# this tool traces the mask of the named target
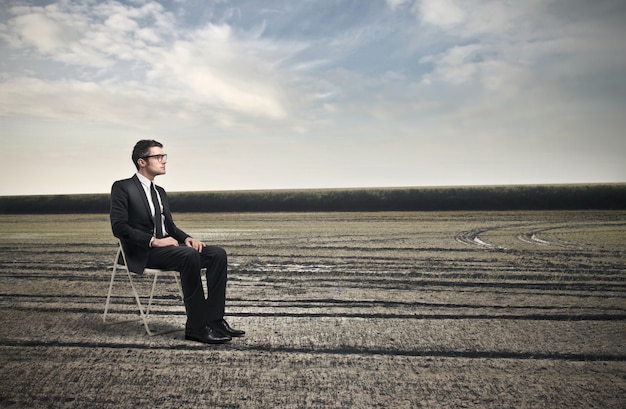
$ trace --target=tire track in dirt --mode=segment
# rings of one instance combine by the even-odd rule
[[[455,240],[461,243],[466,244],[477,246],[487,249],[506,250],[506,248],[488,242],[482,239],[480,235],[489,231],[495,230],[501,227],[486,227],[484,228],[478,228],[467,231],[460,232],[455,236]]]
[[[553,240],[551,241],[538,237],[543,233],[558,229],[574,229],[582,227],[589,227],[589,225],[581,224],[575,225],[560,225],[534,230],[527,232],[522,232],[517,235],[518,240],[527,243],[542,246],[555,246],[583,250],[588,250],[591,246],[580,246],[570,242]]]
[[[465,313],[409,313],[393,312],[385,313],[365,311],[361,312],[301,312],[279,311],[253,311],[251,312],[231,312],[228,316],[239,317],[262,317],[285,318],[350,318],[373,319],[430,320],[492,320],[496,319],[522,321],[561,321],[565,322],[584,321],[626,321],[626,312],[618,313],[534,313],[519,314],[502,312],[498,313],[469,312]],[[84,314],[102,314],[101,308],[89,308],[85,307],[77,308],[68,307],[56,308],[20,306],[13,308],[14,311],[29,312],[40,314],[49,313]],[[162,304],[150,311],[151,316],[185,316],[184,311],[180,309],[180,305],[171,304],[172,310],[165,310]],[[298,305],[291,305],[290,308],[308,308]],[[132,305],[133,300],[129,300],[124,306]],[[277,308],[263,307],[269,310]]]
[[[528,359],[535,360],[592,361],[626,362],[626,355],[612,354],[542,352],[485,351],[410,349],[386,349],[342,346],[337,348],[319,347],[315,348],[261,345],[247,345],[239,348],[233,344],[215,345],[215,349],[235,351],[252,351],[278,353],[303,354],[336,355],[381,356],[435,357],[452,358],[487,359]],[[207,346],[186,343],[178,344],[158,345],[142,343],[72,341],[0,340],[0,346],[9,347],[36,348],[40,347],[55,348],[75,348],[87,350],[97,349],[120,349],[124,350],[135,349],[141,350],[186,351],[194,350],[205,351]]]
[[[590,244],[585,245],[578,243],[574,243],[569,241],[553,239],[554,240],[547,240],[544,238],[538,237],[542,234],[547,232],[561,229],[574,230],[583,228],[614,227],[621,227],[626,226],[624,223],[595,223],[591,224],[585,223],[574,224],[558,225],[521,233],[516,237],[522,242],[544,246],[556,246],[573,249],[584,250],[590,250],[594,247]]]
[[[585,250],[592,250],[593,246],[589,244],[576,243],[569,241],[553,239],[549,240],[541,235],[551,231],[564,229],[567,230],[572,230],[595,227],[615,227],[626,226],[626,223],[592,223],[564,224],[560,223],[552,226],[539,228],[513,233],[518,240],[525,243],[541,246],[554,246],[568,249]],[[455,240],[461,243],[480,247],[486,249],[507,250],[507,247],[492,243],[481,237],[483,234],[497,230],[501,230],[515,228],[521,229],[531,227],[531,224],[517,224],[504,226],[478,227],[474,229],[460,232],[454,236]]]

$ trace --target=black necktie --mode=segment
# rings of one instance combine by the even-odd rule
[[[153,219],[156,230],[156,238],[164,238],[163,232],[161,216],[160,205],[157,197],[157,193],[153,182],[150,187],[152,200],[154,207],[154,215]]]

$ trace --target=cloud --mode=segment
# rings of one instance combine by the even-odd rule
[[[406,4],[410,4],[414,1],[412,0],[386,0],[386,3],[390,6],[392,10],[394,10]]]
[[[477,66],[475,59],[483,50],[482,46],[474,44],[463,46],[455,46],[446,50],[442,53],[435,55],[429,55],[421,58],[420,63],[434,63],[435,69],[424,77],[424,82],[430,83],[432,77],[437,77],[444,81],[456,84],[465,83],[473,79],[477,71]]]
[[[168,102],[177,101],[178,107],[190,110],[183,117],[196,116],[196,122],[216,115],[224,119],[224,110],[239,115],[272,119],[284,118],[289,105],[282,88],[278,63],[294,50],[289,46],[281,47],[259,40],[258,33],[233,33],[229,26],[209,23],[199,28],[189,29],[176,25],[176,16],[155,2],[146,2],[135,7],[112,1],[99,3],[62,1],[45,7],[15,7],[9,10],[13,16],[2,28],[2,35],[17,55],[26,58],[34,54],[43,61],[47,58],[67,65],[66,74],[55,80],[11,74],[0,85],[11,97],[11,106],[4,106],[3,114],[41,115],[73,120],[82,116],[91,120],[110,120],[128,125],[137,124],[147,115],[139,115],[136,122],[114,108],[105,116],[105,110],[94,107],[111,107],[112,95],[126,102],[133,101],[143,108],[132,110],[150,112],[156,117],[182,117],[172,113]],[[67,100],[64,104],[48,104],[56,98]],[[77,98],[73,103],[68,98]]]
[[[13,24],[18,34],[15,43],[22,42],[26,45],[32,45],[42,52],[49,54],[58,49],[63,42],[75,36],[76,33],[61,24],[43,14],[28,14],[19,16],[14,19]]]
[[[46,80],[30,77],[15,77],[10,81],[0,82],[0,92],[4,97],[0,102],[0,111],[7,117],[27,114],[34,117],[91,123],[103,123],[121,125],[139,129],[146,129],[159,123],[163,126],[183,113],[179,111],[179,101],[172,98],[159,98],[156,104],[153,100],[158,93],[157,89],[149,89],[128,83],[118,85],[68,79],[56,80]],[[164,117],[153,117],[153,110],[156,106],[160,112],[169,112]]]
[[[455,26],[464,21],[466,17],[466,14],[463,9],[452,0],[423,0],[417,4],[419,4],[418,9],[422,19],[426,23],[445,28]]]
[[[277,49],[270,44],[255,39],[237,40],[228,25],[209,25],[202,29],[194,32],[188,38],[176,41],[159,60],[154,62],[148,74],[151,81],[166,84],[173,89],[188,91],[189,97],[204,105],[219,107],[253,116],[259,116],[278,119],[285,117],[286,105],[282,98],[280,82],[276,80],[275,61],[280,60],[285,52]]]
[[[624,7],[617,6],[617,2],[605,1],[596,9],[579,6],[567,7],[570,3],[556,0],[548,1],[503,2],[488,0],[478,0],[470,2],[448,0],[442,1],[423,0],[412,3],[410,10],[421,24],[414,29],[417,36],[425,26],[429,28],[442,38],[435,51],[421,56],[419,60],[426,68],[422,78],[422,84],[439,84],[448,86],[450,91],[464,92],[467,87],[482,86],[482,92],[494,96],[514,97],[524,90],[547,86],[571,92],[582,86],[588,91],[605,78],[615,78],[617,67],[626,68],[625,54],[626,46],[614,40],[626,34],[626,28],[606,23],[613,21],[616,15],[626,15]]]
[[[110,67],[119,59],[125,56],[117,51],[124,49],[117,44],[129,43],[127,47],[143,47],[116,27],[108,26],[105,20],[123,20],[123,14],[109,14],[102,4],[87,10],[84,3],[61,2],[44,7],[14,7],[9,10],[14,16],[6,25],[3,34],[8,40],[10,45],[17,51],[27,55],[34,51],[38,57],[45,58],[79,67]]]

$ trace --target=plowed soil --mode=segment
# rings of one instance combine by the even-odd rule
[[[104,323],[102,318],[116,247],[106,215],[0,215],[0,408],[424,408],[623,408],[626,403],[626,212],[580,212],[289,213],[176,214],[178,226],[208,243],[223,246],[230,255],[227,318],[232,326],[248,331],[245,337],[217,347],[184,340],[185,313],[174,280],[165,277],[159,284],[149,320],[154,330],[167,333],[149,337],[140,322],[134,320],[136,308],[125,274],[115,279],[111,323]],[[148,295],[152,277],[135,276],[141,295]]]

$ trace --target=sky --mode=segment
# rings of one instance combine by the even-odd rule
[[[133,145],[142,138],[160,141],[168,154],[167,173],[156,180],[169,191],[208,191],[270,189],[600,183],[626,183],[626,3],[622,0],[225,0],[112,1],[72,0],[46,1],[2,0],[0,7],[0,133],[3,145],[0,196],[45,194],[108,193],[113,182],[136,173],[130,157]]]

